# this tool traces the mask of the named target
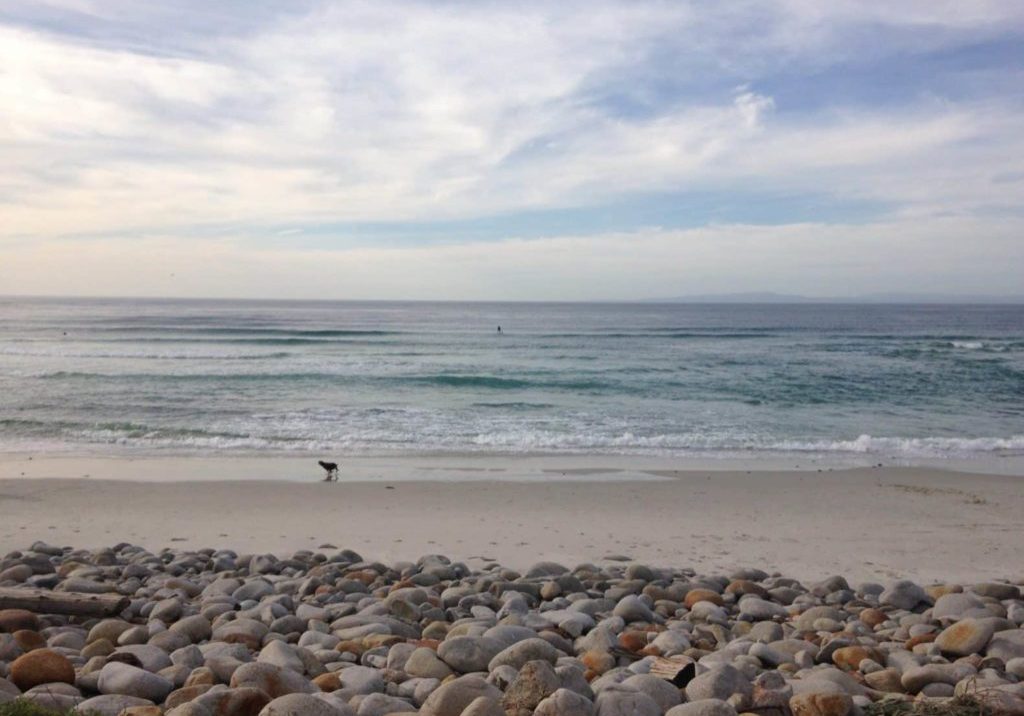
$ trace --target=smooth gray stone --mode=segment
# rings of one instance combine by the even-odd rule
[[[148,700],[154,703],[161,703],[174,688],[174,684],[169,680],[157,674],[123,663],[113,662],[105,665],[100,672],[98,686],[101,693],[126,695]]]

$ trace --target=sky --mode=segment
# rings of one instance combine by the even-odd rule
[[[0,294],[390,299],[625,300],[697,294],[768,291],[819,296],[897,293],[1024,295],[1024,3],[1002,0],[522,1],[114,0],[0,0]]]

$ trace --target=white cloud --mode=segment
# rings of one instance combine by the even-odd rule
[[[1024,116],[1012,97],[955,100],[916,95],[884,106],[792,107],[764,88],[777,68],[813,73],[873,54],[884,56],[982,41],[1024,24],[1024,5],[1000,2],[736,2],[461,3],[377,2],[314,3],[311,11],[267,18],[245,5],[149,4],[51,0],[48,12],[74,11],[116,31],[76,36],[73,29],[40,29],[27,20],[0,26],[0,236],[9,262],[32,256],[40,273],[80,255],[84,267],[94,257],[148,267],[151,254],[187,273],[195,255],[261,272],[245,255],[246,237],[207,247],[188,239],[202,226],[260,226],[286,241],[280,227],[344,221],[446,220],[536,209],[598,205],[637,192],[803,193],[891,204],[893,221],[928,218],[927,227],[947,215],[959,216],[965,228],[1020,206],[1022,182],[992,180],[1024,172]],[[492,260],[514,266],[516,249],[557,254],[581,240],[587,249],[569,253],[573,267],[603,261],[632,266],[634,246],[661,258],[635,270],[664,271],[664,262],[695,260],[666,251],[669,233],[655,238],[568,238],[524,245],[443,247],[323,256],[341,267],[377,260],[412,271],[442,259],[463,265],[479,254],[478,276]],[[146,282],[111,284],[115,293],[171,291],[157,273]],[[163,236],[159,241],[61,242],[58,237],[113,235]],[[311,252],[258,253],[305,273]],[[658,96],[655,79],[704,87],[694,94]],[[402,281],[360,270],[353,280],[377,276],[377,296],[404,290]],[[234,270],[230,292],[251,295],[255,287],[244,272]],[[219,36],[204,28],[225,26],[224,17],[244,11],[246,23]],[[214,13],[219,21],[176,27],[174,18]],[[705,244],[723,266],[737,258],[719,241]],[[555,282],[556,273],[529,263],[521,275]],[[188,291],[219,293],[225,283],[203,279]],[[855,228],[842,225],[834,240],[858,244]],[[740,232],[781,248],[788,245],[748,227]],[[643,106],[633,111],[621,96],[635,88]],[[469,293],[473,274],[458,274],[450,282]],[[605,278],[609,291],[623,296],[633,289]],[[996,221],[985,225],[985,237],[1004,233]],[[871,46],[876,30],[895,40]],[[27,285],[41,291],[46,279],[29,277]],[[583,298],[588,284],[563,293]],[[175,242],[189,253],[175,260]],[[594,266],[591,280],[610,271]],[[29,16],[35,6],[15,3]]]

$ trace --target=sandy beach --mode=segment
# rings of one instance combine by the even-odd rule
[[[542,558],[572,564],[621,554],[651,565],[690,567],[706,572],[753,566],[810,580],[841,573],[851,579],[878,581],[902,576],[923,582],[1021,578],[1024,541],[1024,498],[1019,477],[911,468],[884,468],[825,471],[671,470],[669,462],[571,458],[467,459],[440,458],[364,459],[355,470],[365,480],[322,484],[303,460],[192,458],[127,459],[7,457],[0,464],[0,550],[23,549],[36,540],[93,548],[125,541],[153,549],[215,547],[279,554],[330,544],[385,561],[416,559],[426,553],[441,553],[479,564],[492,559],[520,569]]]

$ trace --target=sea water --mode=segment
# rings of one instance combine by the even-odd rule
[[[1024,455],[1024,306],[779,304],[773,305],[324,302],[2,298],[0,302],[0,452],[30,451],[149,454],[396,454],[449,453],[658,455],[671,457],[860,456],[864,461],[1013,458]]]

